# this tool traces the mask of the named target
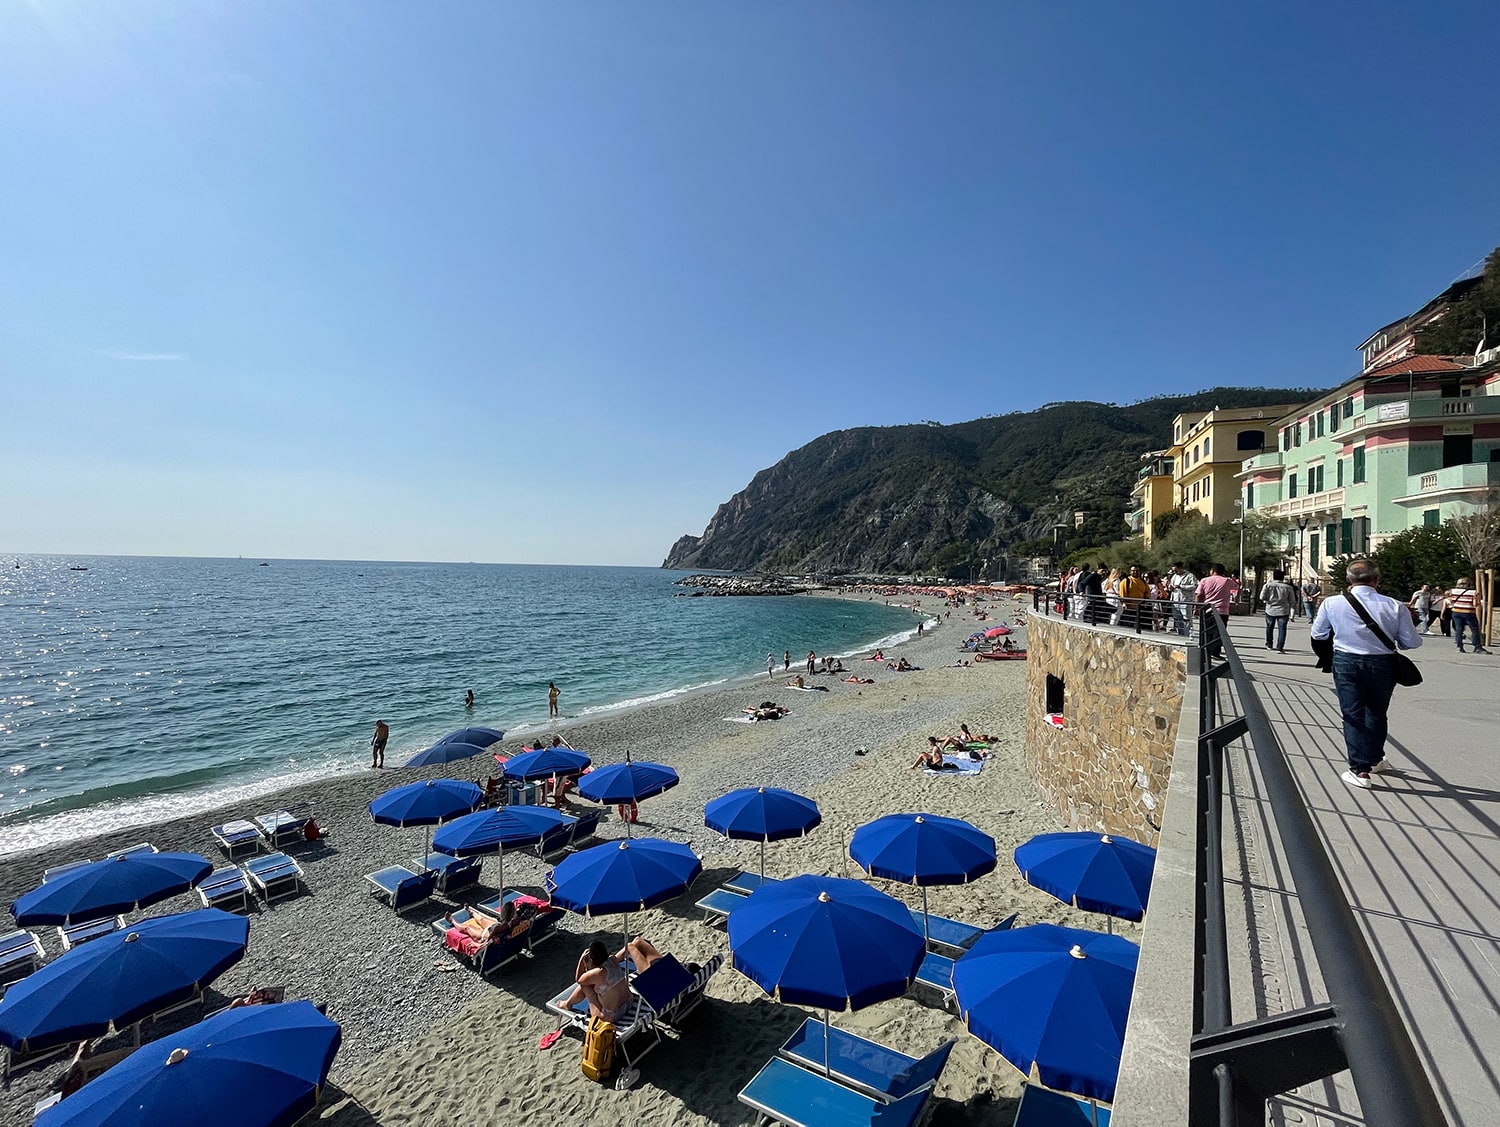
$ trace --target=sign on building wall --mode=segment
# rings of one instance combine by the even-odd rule
[[[1405,401],[1380,404],[1378,411],[1378,418],[1381,422],[1403,420],[1409,418],[1409,403]]]

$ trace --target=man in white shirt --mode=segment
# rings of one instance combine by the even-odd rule
[[[1191,605],[1195,600],[1195,594],[1198,580],[1181,561],[1171,564],[1171,570],[1167,580],[1170,596],[1174,625],[1178,634],[1184,636],[1188,636],[1191,611]]]
[[[1345,595],[1328,598],[1321,603],[1310,631],[1314,642],[1332,639],[1332,669],[1343,720],[1348,766],[1341,779],[1349,785],[1362,789],[1370,788],[1370,774],[1389,770],[1383,753],[1387,735],[1387,713],[1395,685],[1394,651],[1383,643],[1350,603],[1355,599],[1399,649],[1416,649],[1422,645],[1406,604],[1378,593],[1379,570],[1372,561],[1363,559],[1352,562],[1345,571],[1349,587]]]

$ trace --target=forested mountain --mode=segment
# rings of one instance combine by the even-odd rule
[[[1141,454],[1170,445],[1172,418],[1185,411],[1305,402],[1322,392],[1302,389],[1218,388],[1196,394],[1156,398],[1127,406],[1073,401],[952,425],[922,424],[837,431],[818,438],[755,475],[750,484],[718,509],[701,536],[684,536],[673,545],[662,566],[669,568],[791,572],[954,573],[975,558],[1022,557],[1050,546],[1053,524],[1067,523],[1070,542],[1101,543],[1127,534],[1122,520]],[[1084,529],[1073,529],[1074,512],[1090,514]]]

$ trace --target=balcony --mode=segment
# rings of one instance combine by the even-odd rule
[[[1500,462],[1479,462],[1461,464],[1418,475],[1412,475],[1407,478],[1406,495],[1395,499],[1396,504],[1409,507],[1434,505],[1443,501],[1466,500],[1477,503],[1490,491],[1500,490]]]
[[[1483,417],[1489,419],[1500,417],[1500,396],[1475,396],[1466,398],[1429,398],[1389,401],[1376,404],[1348,420],[1340,433],[1347,439],[1363,437],[1366,432],[1415,422],[1433,424],[1448,421],[1465,421]]]
[[[1259,454],[1243,460],[1240,471],[1235,477],[1242,478],[1256,473],[1282,469],[1286,455],[1280,450],[1268,450]]]
[[[1342,487],[1296,498],[1267,504],[1258,507],[1258,511],[1268,516],[1294,518],[1303,514],[1312,515],[1330,512],[1342,512],[1345,500],[1345,491]]]

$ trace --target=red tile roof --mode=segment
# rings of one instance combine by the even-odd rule
[[[1430,374],[1469,371],[1466,366],[1445,357],[1430,355],[1411,355],[1400,359],[1389,362],[1360,374],[1363,378],[1367,378],[1409,373]]]

